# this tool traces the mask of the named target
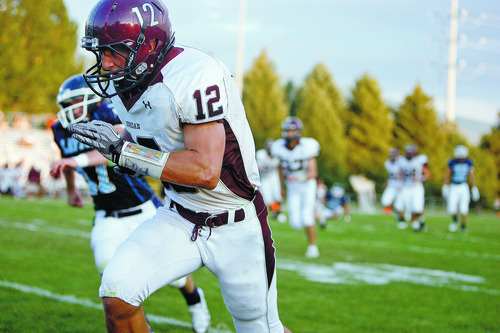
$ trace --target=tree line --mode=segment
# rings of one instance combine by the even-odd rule
[[[483,136],[479,146],[472,146],[453,123],[441,122],[438,118],[433,102],[433,98],[427,95],[421,85],[417,84],[397,108],[390,108],[382,97],[382,92],[376,79],[367,73],[361,76],[350,90],[350,96],[345,96],[335,84],[332,74],[324,63],[317,63],[299,88],[289,82],[283,85],[267,53],[263,51],[254,61],[244,78],[243,99],[249,121],[253,131],[257,148],[262,148],[267,139],[278,139],[281,135],[281,123],[286,116],[291,115],[299,117],[304,123],[303,136],[315,137],[321,145],[321,153],[318,159],[319,176],[329,185],[336,181],[348,185],[348,175],[362,175],[375,181],[377,193],[380,193],[387,176],[384,163],[391,148],[399,148],[402,153],[406,144],[413,143],[418,146],[419,152],[428,155],[432,178],[425,185],[429,195],[440,196],[442,186],[447,167],[447,160],[452,157],[454,148],[458,144],[467,145],[470,150],[470,157],[474,160],[476,178],[482,197],[482,204],[490,206],[500,190],[498,182],[500,166],[500,129],[498,125],[492,128],[490,133]]]

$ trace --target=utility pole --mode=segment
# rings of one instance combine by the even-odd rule
[[[241,94],[243,89],[243,60],[244,56],[245,34],[246,7],[246,0],[239,0],[239,16],[238,29],[237,44],[236,67],[236,71],[235,76],[236,82]]]
[[[449,39],[447,78],[446,110],[446,120],[449,124],[455,122],[456,104],[457,59],[458,28],[458,0],[451,0],[450,18]]]

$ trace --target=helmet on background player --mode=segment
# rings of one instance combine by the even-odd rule
[[[334,198],[339,199],[343,197],[345,193],[345,191],[343,185],[339,183],[335,183],[332,187],[331,190],[331,194]]]
[[[462,145],[457,145],[454,150],[454,157],[458,159],[464,159],[468,157],[468,149],[466,146]]]
[[[405,155],[407,159],[410,159],[416,156],[417,154],[417,146],[414,144],[407,144],[405,147]]]
[[[86,82],[81,73],[70,77],[63,82],[60,87],[56,98],[56,102],[60,109],[57,116],[63,128],[67,128],[71,124],[77,123],[88,119],[98,108],[102,100],[101,97],[96,95]]]
[[[394,161],[399,155],[399,149],[395,148],[391,148],[389,152],[389,158]]]
[[[167,54],[172,47],[175,40],[167,9],[161,0],[101,0],[95,6],[90,13],[86,22],[85,35],[82,39],[82,47],[96,55],[96,64],[89,68],[84,75],[85,80],[90,84],[97,84],[98,89],[94,90],[99,96],[108,98],[135,88],[147,78],[165,58]],[[103,70],[103,56],[105,51],[109,51],[113,54],[125,58],[125,67],[114,71]],[[114,84],[116,93],[107,92],[112,81]],[[149,50],[151,46],[155,46],[153,50]]]
[[[303,127],[303,123],[302,122],[299,118],[295,117],[287,117],[282,123],[282,137],[284,138],[288,141],[295,140],[299,140],[301,136],[301,132]]]

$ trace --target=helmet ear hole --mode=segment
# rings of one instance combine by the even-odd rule
[[[158,39],[154,39],[149,45],[148,49],[149,53],[151,53],[155,51],[158,45]]]

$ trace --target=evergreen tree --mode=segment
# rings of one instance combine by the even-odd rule
[[[325,65],[321,63],[314,67],[313,71],[306,78],[303,85],[297,94],[295,103],[296,107],[296,115],[303,121],[304,125],[303,136],[315,138],[321,146],[320,156],[318,158],[318,166],[319,176],[324,179],[327,184],[331,185],[334,181],[338,181],[345,176],[346,166],[346,143],[344,135],[344,126],[341,120],[341,114],[345,108],[343,96],[334,83],[332,76]]]
[[[439,195],[439,193],[447,167],[446,162],[449,156],[445,142],[445,136],[434,108],[432,98],[426,95],[418,83],[411,95],[407,96],[396,114],[394,131],[397,145],[404,148],[405,144],[412,143],[417,145],[420,154],[425,154],[428,156],[431,175],[430,187],[435,195]]]
[[[285,91],[280,83],[280,78],[276,73],[273,65],[268,58],[267,54],[264,50],[257,59],[254,60],[252,68],[245,74],[244,81],[244,87],[242,97],[248,119],[255,139],[256,147],[263,147],[266,140],[270,138],[275,139],[279,138],[281,133],[281,123],[288,114],[288,104],[286,101]]]
[[[3,0],[0,6],[0,20],[2,24],[0,31],[0,60],[3,65],[0,69],[0,81],[2,94],[0,94],[0,109],[7,111],[20,111],[28,113],[38,113],[53,112],[55,107],[55,99],[60,85],[68,76],[82,71],[82,63],[75,64],[76,31],[78,26],[70,20],[62,0]]]
[[[481,192],[486,193],[491,199],[500,197],[500,120],[500,113],[499,111],[498,116],[497,124],[492,128],[490,133],[482,136],[479,146],[480,149],[483,153],[488,155],[491,160],[492,172],[485,172],[484,176],[481,175],[486,166],[485,161],[477,161],[476,166],[476,172],[478,175],[478,186]]]
[[[349,104],[344,121],[346,125],[347,145],[349,153],[347,159],[350,172],[358,174],[363,174],[369,178],[376,180],[378,184],[383,183],[386,177],[386,172],[384,168],[384,163],[391,147],[393,123],[391,116],[391,111],[382,99],[381,92],[376,80],[365,73],[356,83],[354,88],[351,89],[352,97]]]

